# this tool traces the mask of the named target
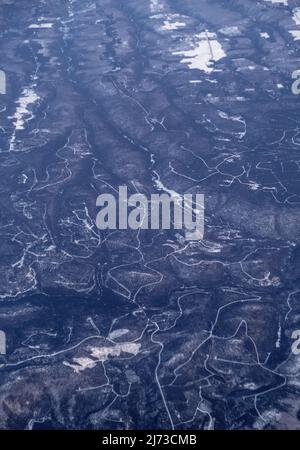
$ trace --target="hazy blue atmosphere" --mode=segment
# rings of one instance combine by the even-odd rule
[[[0,346],[0,429],[160,429],[193,430],[300,429],[300,156],[300,0],[0,0],[0,65],[2,84],[0,98],[0,326],[2,341]],[[98,230],[96,198],[102,194],[116,194],[120,186],[127,186],[128,194],[168,194],[176,198],[188,194],[204,194],[205,203],[204,239],[188,241],[184,230]]]

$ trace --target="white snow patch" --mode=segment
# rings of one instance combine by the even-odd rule
[[[275,4],[279,3],[280,4],[284,4],[282,5],[288,6],[288,0],[264,0],[270,2],[271,2]]]
[[[122,336],[128,333],[130,331],[127,329],[118,329],[113,331],[109,334],[108,339],[112,340]]]
[[[295,41],[300,40],[300,30],[290,30],[289,33],[292,34],[293,37]]]
[[[71,368],[78,374],[82,371],[89,369],[94,368],[99,361],[102,362],[106,360],[110,356],[114,356],[119,357],[122,352],[137,355],[140,349],[141,344],[135,343],[125,343],[121,344],[116,344],[115,346],[101,347],[92,347],[89,349],[90,357],[79,357],[73,358],[73,364],[66,361],[63,362],[64,365]]]
[[[96,361],[92,359],[86,357],[83,357],[79,358],[73,358],[73,361],[75,364],[68,363],[67,361],[63,361],[63,365],[64,365],[71,368],[78,374],[82,371],[86,370],[86,369],[90,368],[90,369],[96,366]]]
[[[294,8],[293,11],[293,19],[297,25],[300,25],[300,8],[298,7],[299,8]]]
[[[173,55],[184,56],[181,62],[187,64],[190,69],[197,69],[203,71],[210,74],[213,70],[212,66],[214,61],[217,61],[225,57],[226,55],[220,43],[218,42],[214,33],[210,33],[205,31],[195,36],[197,44],[193,49],[173,52]]]
[[[281,346],[282,329],[282,328],[280,324],[279,323],[279,327],[277,335],[276,348],[280,348]]]
[[[176,30],[178,29],[183,28],[187,25],[186,24],[185,22],[180,22],[178,21],[172,22],[169,20],[165,20],[163,25],[162,28],[164,30]]]
[[[30,120],[33,116],[30,112],[28,108],[28,106],[35,103],[39,98],[39,96],[32,90],[34,89],[28,88],[30,89],[25,89],[23,90],[20,98],[16,102],[18,106],[17,107],[14,116],[10,117],[13,120],[15,127],[16,130],[22,130],[24,129],[24,125],[26,120]],[[26,119],[26,116],[30,116],[30,117]]]
[[[108,356],[120,356],[122,352],[137,355],[140,349],[141,345],[142,344],[134,343],[124,343],[120,344],[116,344],[115,346],[107,347],[93,347],[90,349],[91,355],[92,357],[98,359],[96,360],[104,361],[106,360]]]
[[[261,32],[260,35],[262,38],[269,39],[270,37],[270,35],[266,32]]]
[[[27,28],[31,29],[35,29],[46,28],[48,29],[53,27],[53,23],[41,23],[39,24],[32,24]]]

